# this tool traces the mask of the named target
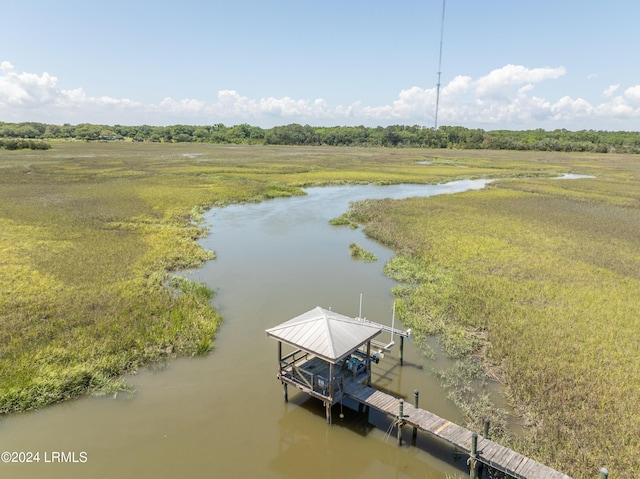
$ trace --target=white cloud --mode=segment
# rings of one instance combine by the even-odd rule
[[[634,107],[622,96],[616,96],[606,103],[598,105],[594,108],[594,116],[601,118],[615,118],[619,120],[627,120],[635,118],[640,118],[640,108]],[[632,130],[636,130],[638,127],[630,128],[625,126],[624,129]]]
[[[625,90],[624,95],[624,97],[630,100],[634,101],[640,100],[640,85],[636,85]]]
[[[553,120],[569,121],[581,118],[592,116],[594,109],[590,103],[581,98],[573,99],[568,96],[564,96],[550,107],[550,112],[551,110]]]
[[[196,116],[202,112],[205,106],[205,102],[193,99],[185,99],[177,101],[167,97],[162,100],[158,105],[151,107],[160,113],[165,114],[183,116]]]
[[[621,85],[617,84],[614,84],[616,85],[611,85],[607,88],[603,92],[605,96],[612,96],[619,87]]]
[[[249,98],[233,90],[219,90],[216,101],[208,102],[197,99],[175,99],[167,97],[152,105],[128,99],[88,95],[83,88],[65,89],[59,86],[58,78],[49,74],[18,73],[12,63],[0,62],[0,119],[4,121],[41,121],[57,123],[76,122],[143,124],[170,124],[174,123],[209,124],[221,122],[229,124],[248,123],[266,127],[294,122],[322,125],[362,124],[371,126],[390,124],[433,124],[437,91],[435,87],[425,88],[414,86],[400,91],[395,100],[379,105],[365,105],[358,101],[345,105],[332,105],[323,98],[299,99],[288,97]],[[630,130],[640,130],[640,123],[629,124],[630,120],[640,120],[640,85],[629,86],[619,94],[620,84],[611,85],[603,91],[607,101],[598,103],[566,94],[559,94],[557,98],[544,98],[533,93],[540,82],[555,80],[567,74],[564,67],[529,68],[519,65],[507,65],[476,78],[460,74],[441,87],[439,123],[488,128],[582,128],[607,129],[612,123]]]
[[[459,76],[454,77],[454,79],[442,88],[441,92],[443,96],[453,96],[457,95],[466,94],[471,88],[473,84],[473,80],[472,77],[459,75]]]
[[[475,82],[476,88],[476,93],[480,96],[502,95],[510,87],[515,85],[532,84],[551,79],[555,79],[565,75],[566,71],[563,66],[555,68],[547,67],[530,69],[520,65],[513,65],[509,64],[501,68],[494,70],[487,75],[479,79]]]
[[[26,121],[36,121],[43,120],[63,123],[70,117],[76,117],[79,122],[88,121],[103,123],[100,115],[106,115],[110,112],[135,111],[142,107],[141,103],[125,99],[118,99],[105,96],[97,97],[89,97],[82,88],[67,90],[58,87],[58,78],[45,72],[40,75],[29,73],[16,73],[14,66],[9,62],[5,61],[0,64],[0,114],[5,120]]]
[[[0,105],[8,105],[18,107],[27,107],[31,105],[37,106],[55,101],[57,90],[56,91],[57,78],[50,75],[46,72],[39,76],[35,74],[25,73],[16,73],[13,65],[7,61],[3,61],[0,65],[0,71],[2,74],[0,77]]]
[[[332,110],[324,99],[318,98],[313,100],[293,99],[289,97],[277,98],[272,97],[256,100],[240,95],[236,90],[220,90],[218,94],[218,101],[209,105],[204,110],[208,116],[233,119],[246,118],[242,121],[259,120],[265,118],[317,119],[348,116],[351,112],[351,108],[339,107]]]

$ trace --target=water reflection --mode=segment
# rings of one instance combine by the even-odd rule
[[[554,178],[555,179],[591,179],[596,177],[592,175],[581,174],[565,173],[564,173],[564,174],[558,177]]]

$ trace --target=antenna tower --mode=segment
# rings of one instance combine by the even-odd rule
[[[446,0],[443,0],[442,8],[441,31],[440,39],[439,56],[436,90],[437,92],[436,99],[435,118],[434,129],[437,130],[438,128],[438,114],[440,94],[441,78],[441,66],[442,60],[443,40],[444,26],[445,12],[445,8]]]

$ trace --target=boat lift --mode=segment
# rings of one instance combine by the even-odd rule
[[[390,333],[390,342],[386,344],[383,342],[372,340],[371,344],[377,348],[378,352],[372,355],[371,359],[378,363],[380,358],[384,357],[384,352],[390,352],[395,344],[394,335],[397,335],[400,339],[400,364],[403,364],[404,337],[411,339],[412,335],[411,329],[404,330],[396,329],[395,326],[395,313],[396,305],[394,300],[393,306],[392,321],[391,327],[368,320],[364,317],[362,317],[362,300],[363,296],[361,292],[360,296],[359,315],[355,319],[359,321],[379,327],[382,330]]]

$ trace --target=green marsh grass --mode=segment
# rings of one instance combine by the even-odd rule
[[[546,178],[495,181],[486,190],[422,199],[366,201],[354,205],[349,216],[364,225],[367,234],[401,253],[386,266],[387,273],[403,283],[395,289],[400,317],[411,328],[440,336],[445,350],[465,363],[482,365],[484,371],[471,377],[484,378],[487,371],[506,384],[509,398],[527,424],[527,435],[509,439],[515,448],[577,478],[593,477],[603,465],[616,477],[626,477],[640,469],[638,454],[640,423],[640,354],[637,343],[640,318],[640,163],[637,157],[581,157],[555,159],[568,170],[579,160],[581,172],[596,174],[595,179],[561,180]],[[475,425],[485,412],[484,405],[469,407],[470,422]],[[464,395],[467,382],[453,381],[452,397]]]
[[[0,413],[37,408],[90,391],[109,391],[122,387],[121,374],[168,356],[202,354],[211,349],[220,318],[197,288],[188,288],[180,294],[166,282],[173,270],[194,267],[214,257],[212,252],[204,251],[195,241],[206,233],[201,214],[209,207],[302,194],[301,186],[350,183],[436,182],[460,172],[455,166],[428,172],[414,163],[424,153],[414,150],[272,147],[231,147],[214,145],[54,142],[50,151],[0,151]]]
[[[527,435],[513,439],[515,447],[578,478],[589,477],[604,464],[618,478],[640,468],[637,455],[640,425],[638,334],[640,162],[636,156],[528,152],[306,147],[230,147],[218,145],[54,142],[48,151],[0,151],[0,413],[37,408],[91,391],[112,392],[126,387],[120,375],[169,356],[203,354],[211,350],[221,318],[210,306],[210,291],[171,277],[172,270],[192,267],[214,257],[195,242],[206,232],[201,215],[209,207],[302,194],[301,187],[356,183],[436,183],[465,178],[503,178],[485,190],[434,198],[359,203],[346,217],[348,224],[365,223],[367,234],[396,249],[397,255],[385,269],[402,283],[396,290],[399,317],[421,337],[438,333],[449,353],[467,364],[454,378],[487,369],[506,384],[511,402],[528,421]],[[561,173],[593,173],[595,180],[552,180]],[[465,398],[475,411],[488,406],[483,395]],[[468,396],[463,384],[444,378]]]
[[[378,259],[375,254],[371,252],[366,250],[357,244],[358,243],[353,242],[349,246],[351,258],[358,260],[362,260],[366,262],[374,262]]]

